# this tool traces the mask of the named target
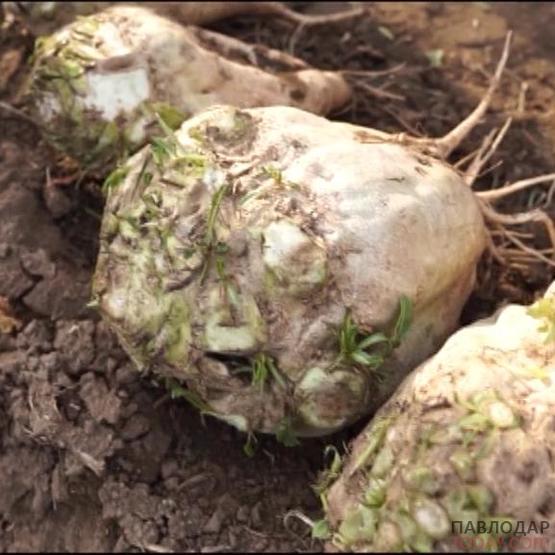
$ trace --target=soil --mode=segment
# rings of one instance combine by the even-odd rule
[[[288,511],[299,511],[314,519],[320,518],[320,504],[310,487],[323,467],[323,449],[330,443],[342,448],[362,428],[363,422],[338,435],[305,441],[298,447],[286,448],[271,438],[259,437],[255,455],[249,458],[242,449],[246,438],[228,426],[208,418],[204,421],[182,400],[175,400],[150,376],[139,375],[95,311],[88,307],[103,202],[97,181],[86,177],[77,181],[74,164],[48,148],[33,124],[5,107],[16,104],[16,94],[25,76],[34,38],[21,19],[6,18],[0,27],[0,250],[0,551],[216,551],[320,551],[305,525],[293,518],[283,521]],[[370,3],[368,16],[330,27],[297,30],[283,21],[242,17],[214,25],[210,28],[262,45],[286,49],[319,68],[380,71],[405,62],[404,69],[381,77],[353,77],[357,92],[353,104],[334,118],[391,131],[409,130],[430,136],[443,134],[471,110],[485,90],[508,28],[516,32],[509,65],[489,115],[453,157],[454,161],[473,151],[487,132],[513,113],[514,123],[477,188],[482,189],[555,170],[555,45],[551,39],[555,18],[555,4],[537,2],[532,10],[525,3]],[[530,302],[555,278],[554,270],[540,264],[507,270],[485,256],[481,266],[479,283],[463,315],[464,324],[507,302]],[[548,187],[540,186],[510,198],[499,208],[510,213],[546,202]],[[333,3],[296,3],[295,8],[312,14],[337,8]],[[517,109],[522,83],[526,83],[525,105]],[[546,208],[555,217],[555,202]],[[532,228],[541,244],[541,230]]]

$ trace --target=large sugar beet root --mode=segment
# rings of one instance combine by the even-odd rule
[[[492,317],[460,330],[450,338],[439,352],[412,373],[354,443],[340,476],[324,496],[328,521],[334,535],[329,548],[350,551],[541,551],[551,551],[555,532],[555,473],[553,463],[555,445],[555,282],[544,298],[531,308],[514,305],[508,306]]]
[[[475,265],[485,245],[485,229],[475,197],[453,169],[441,162],[383,138],[380,132],[328,120],[294,108],[274,107],[245,110],[217,106],[185,122],[175,136],[158,139],[110,176],[94,288],[101,312],[139,366],[152,366],[159,374],[178,380],[190,389],[189,398],[205,411],[244,430],[283,434],[319,435],[331,432],[378,408],[407,372],[436,350],[454,328],[474,281]],[[407,334],[408,312],[412,305],[413,318]]]
[[[280,52],[261,47],[252,47],[234,39],[194,27],[185,27],[141,7],[117,6],[94,15],[79,19],[51,36],[39,39],[34,56],[34,64],[26,89],[35,118],[42,126],[51,142],[90,169],[104,169],[124,154],[136,151],[157,130],[155,113],[159,113],[169,126],[176,127],[187,117],[214,104],[230,104],[240,107],[275,105],[292,105],[323,115],[345,103],[350,97],[350,88],[339,74],[312,69],[303,62]]]

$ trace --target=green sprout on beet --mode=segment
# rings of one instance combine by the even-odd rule
[[[342,458],[337,448],[332,445],[327,445],[324,451],[324,458],[327,458],[330,453],[332,456],[331,462],[327,469],[321,472],[317,482],[312,488],[319,497],[323,507],[327,512],[327,500],[326,496],[329,489],[336,479],[338,479],[342,468]]]
[[[278,442],[287,447],[294,447],[300,445],[299,441],[293,430],[292,419],[289,417],[284,417],[281,421],[276,432],[276,438]]]
[[[207,274],[213,254],[216,254],[218,263],[217,270],[220,275],[223,271],[224,260],[221,257],[227,252],[228,248],[226,244],[222,242],[218,242],[215,229],[216,222],[220,209],[222,201],[229,188],[228,184],[224,184],[213,194],[209,211],[207,218],[206,229],[202,246],[205,253],[205,261],[201,275],[201,282],[203,282]]]
[[[539,331],[546,333],[545,343],[555,341],[555,298],[542,298],[534,303],[527,311],[529,315],[535,318],[541,319],[542,321]]]
[[[157,166],[161,166],[175,154],[174,144],[170,141],[164,138],[156,137],[151,140],[151,151],[155,162]]]
[[[125,166],[119,166],[108,175],[104,182],[102,186],[102,191],[106,196],[106,194],[120,185],[128,174],[129,172],[129,167]]]
[[[262,391],[269,377],[272,376],[277,383],[284,389],[287,387],[283,378],[280,374],[273,359],[269,356],[263,353],[259,353],[254,359],[252,365],[252,385],[259,386]]]
[[[214,414],[214,412],[210,406],[200,398],[200,396],[191,390],[185,388],[179,384],[175,379],[167,378],[165,381],[166,388],[169,390],[171,399],[184,398],[195,408],[200,412],[201,416],[207,414]]]
[[[406,296],[402,296],[400,300],[399,313],[390,336],[380,331],[369,334],[362,332],[352,319],[351,312],[347,310],[338,334],[339,346],[339,354],[334,364],[336,366],[342,363],[354,364],[372,370],[376,370],[383,365],[386,359],[399,345],[410,327],[412,320],[412,303]]]
[[[320,519],[312,523],[311,532],[311,537],[314,539],[326,540],[331,537],[331,533],[329,525],[325,519]]]
[[[243,451],[247,457],[251,458],[254,456],[258,442],[258,440],[253,432],[248,432],[247,439],[243,447]]]

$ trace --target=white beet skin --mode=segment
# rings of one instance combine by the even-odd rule
[[[102,229],[102,245],[95,278],[95,291],[102,315],[110,322],[136,363],[183,382],[202,399],[204,410],[246,431],[279,432],[285,421],[297,435],[322,435],[338,429],[378,408],[410,369],[434,352],[456,327],[460,311],[473,286],[476,263],[485,245],[485,228],[475,197],[452,168],[415,150],[384,139],[380,132],[327,120],[295,108],[279,107],[239,110],[225,106],[212,108],[185,122],[176,134],[179,151],[156,166],[159,146],[146,148],[127,162],[125,179],[110,189]],[[390,331],[403,294],[413,302],[414,319],[407,335],[377,373],[344,362],[334,365],[338,355],[338,332],[348,308],[356,325],[367,332]],[[279,377],[268,376],[262,388],[252,382],[247,366],[264,354],[274,361]],[[211,235],[226,247],[223,255],[206,249],[207,223],[217,195],[222,191]],[[224,261],[218,271],[218,255]]]
[[[185,27],[142,7],[116,6],[84,19],[80,19],[41,41],[35,51],[33,69],[27,85],[28,98],[36,118],[53,144],[72,156],[89,169],[108,168],[126,153],[133,153],[157,132],[155,112],[170,114],[167,122],[176,127],[187,117],[215,104],[230,104],[240,108],[273,105],[291,105],[324,115],[346,103],[351,93],[349,86],[339,74],[311,68],[300,60],[274,50],[246,45],[240,41],[194,27]]]
[[[463,537],[470,521],[476,530],[479,522],[490,519],[523,521],[526,531],[544,526],[543,534],[531,533],[529,538],[539,541],[525,544],[541,551],[549,550],[555,535],[555,475],[552,456],[555,449],[555,286],[554,282],[543,299],[531,308],[513,305],[503,308],[495,315],[460,330],[450,337],[441,350],[411,373],[351,446],[340,476],[324,494],[327,518],[332,534],[328,549],[363,552],[410,550],[442,552],[472,550],[472,535]],[[494,533],[481,539],[489,541],[488,548],[499,543]],[[524,543],[505,542],[513,550],[524,549]],[[462,533],[459,525],[451,526],[454,521],[462,522]]]

